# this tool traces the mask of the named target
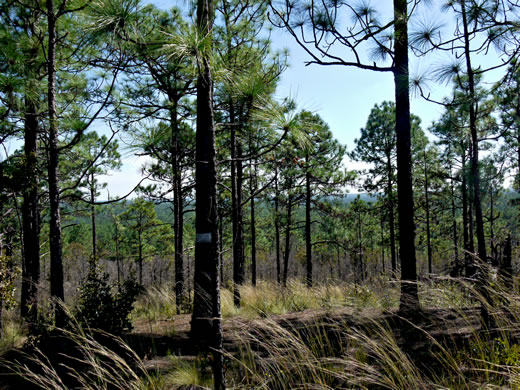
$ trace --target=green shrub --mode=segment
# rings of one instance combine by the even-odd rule
[[[95,270],[89,274],[86,280],[79,288],[79,301],[77,309],[76,316],[80,323],[91,328],[100,329],[112,334],[118,335],[126,331],[131,330],[132,326],[129,315],[133,308],[133,305],[137,297],[143,290],[142,286],[133,278],[128,279],[120,285],[114,284],[110,284],[108,280],[108,274],[99,275]]]

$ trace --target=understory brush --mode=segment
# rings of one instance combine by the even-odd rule
[[[428,281],[431,291],[421,286],[423,309],[409,318],[390,312],[370,317],[355,316],[347,321],[333,315],[316,318],[312,322],[291,324],[267,319],[251,321],[251,328],[235,330],[234,339],[241,341],[237,352],[228,352],[227,356],[233,363],[234,370],[229,373],[234,388],[286,389],[291,388],[328,389],[466,389],[499,388],[520,389],[520,296],[500,281],[493,281],[487,291],[474,288],[470,280],[443,279]],[[483,323],[480,303],[490,318],[487,324]]]
[[[2,318],[2,323],[1,325],[2,329],[0,333],[0,356],[6,352],[15,348],[21,347],[27,338],[27,328],[20,319],[14,309],[4,311]]]
[[[98,390],[112,389],[117,390],[151,390],[160,389],[159,380],[147,371],[142,360],[120,338],[101,331],[93,332],[89,329],[84,329],[78,321],[69,329],[54,329],[52,336],[32,346],[28,345],[22,350],[12,354],[8,359],[0,359],[0,365],[4,374],[9,375],[3,378],[17,381],[16,385],[25,388],[29,382],[38,388],[60,390],[75,388]]]

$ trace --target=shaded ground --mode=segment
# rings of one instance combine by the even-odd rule
[[[239,317],[228,318],[223,321],[224,340],[223,345],[226,352],[232,354],[238,350],[244,339],[253,334],[258,341],[257,345],[251,346],[256,350],[263,350],[262,340],[270,336],[268,330],[278,326],[295,334],[299,334],[303,339],[314,330],[327,333],[328,339],[333,340],[345,329],[370,330],[376,324],[390,326],[399,344],[412,355],[420,356],[430,353],[433,342],[432,337],[441,344],[459,347],[481,328],[479,308],[470,308],[462,310],[440,309],[426,309],[412,318],[404,318],[394,312],[384,312],[372,309],[341,308],[332,310],[309,310],[257,319],[247,319]],[[173,364],[171,359],[163,359],[168,355],[188,357],[196,355],[193,343],[189,340],[190,315],[179,315],[170,320],[148,321],[140,321],[136,323],[133,332],[124,338],[140,356],[145,357],[147,367],[152,370],[166,371]]]
[[[474,307],[462,310],[442,309],[426,309],[410,318],[404,318],[394,312],[385,312],[373,309],[365,309],[343,308],[331,310],[309,310],[287,314],[270,316],[266,318],[250,319],[238,317],[228,318],[223,321],[224,339],[224,350],[232,356],[237,353],[244,341],[254,335],[254,342],[249,346],[260,356],[267,356],[269,352],[266,347],[278,335],[270,332],[275,327],[299,336],[301,340],[313,339],[313,335],[326,336],[331,345],[344,336],[345,330],[358,330],[370,333],[379,326],[385,326],[393,333],[399,345],[418,365],[428,364],[435,342],[455,348],[461,348],[477,332],[481,332],[480,310]],[[167,320],[148,321],[142,320],[135,323],[133,332],[123,338],[144,360],[146,369],[152,372],[165,373],[174,368],[176,363],[171,355],[178,356],[184,360],[192,360],[196,358],[197,352],[189,337],[191,315],[179,315]],[[13,382],[13,377],[7,377],[0,372],[0,389],[20,389],[20,383]]]

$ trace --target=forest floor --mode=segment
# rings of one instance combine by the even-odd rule
[[[308,290],[295,284],[290,291],[278,292],[268,284],[258,289],[243,288],[244,305],[239,311],[233,306],[231,292],[223,291],[223,350],[229,383],[233,389],[264,388],[269,389],[303,388],[418,389],[442,388],[457,389],[472,389],[491,388],[482,385],[491,383],[499,388],[520,389],[520,296],[515,292],[507,294],[503,291],[494,298],[495,305],[490,313],[493,319],[491,331],[483,325],[480,306],[475,298],[477,293],[455,288],[443,282],[440,286],[431,284],[421,286],[421,311],[405,314],[397,310],[395,289],[337,288],[330,287]],[[190,314],[175,315],[172,297],[156,289],[143,296],[137,304],[132,318],[133,330],[122,338],[138,356],[132,367],[142,367],[133,372],[147,373],[139,389],[178,389],[197,384],[203,388],[211,387],[211,359],[207,354],[199,353],[190,338]],[[97,349],[85,351],[101,368],[106,362],[95,357],[113,354],[102,345]],[[108,347],[115,346],[117,353],[125,351],[109,340]],[[16,385],[5,388],[0,377],[0,389],[17,389]],[[141,373],[131,379],[139,383]],[[56,348],[52,342],[47,345],[56,353]],[[79,341],[93,342],[87,336]],[[92,372],[98,372],[100,367],[94,366]],[[118,363],[109,359],[108,366]]]
[[[481,329],[480,311],[479,306],[462,309],[423,308],[420,313],[415,313],[411,318],[405,318],[395,311],[388,311],[372,308],[361,309],[349,307],[326,310],[312,309],[280,315],[273,315],[263,318],[251,319],[238,316],[223,320],[223,348],[230,357],[244,347],[244,340],[251,340],[251,334],[256,334],[254,348],[258,350],[269,346],[272,336],[270,332],[274,329],[282,329],[297,335],[307,334],[314,329],[318,332],[326,332],[329,343],[331,335],[354,329],[360,330],[389,328],[395,337],[398,345],[408,351],[410,355],[420,358],[435,345],[447,345],[457,349]],[[191,315],[181,314],[169,319],[136,321],[133,331],[124,338],[139,355],[144,356],[146,367],[151,371],[167,372],[175,366],[176,361],[169,358],[172,354],[182,358],[193,359],[197,353],[189,338]]]

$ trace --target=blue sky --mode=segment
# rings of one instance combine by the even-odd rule
[[[277,49],[287,48],[290,53],[290,66],[282,76],[276,93],[279,100],[289,96],[297,102],[300,109],[305,109],[319,114],[329,125],[335,137],[351,151],[354,146],[354,141],[359,135],[373,106],[385,100],[394,100],[394,86],[392,73],[382,73],[341,66],[325,66],[315,65],[305,66],[305,61],[309,59],[308,55],[296,44],[291,36],[285,32],[275,29],[272,34],[273,47]],[[142,164],[146,162],[146,158],[138,157],[123,149],[123,166],[120,172],[114,172],[103,180],[109,183],[108,189],[111,197],[123,195],[134,187],[141,178],[140,172]],[[442,107],[425,101],[420,98],[411,98],[411,111],[421,118],[424,130],[441,115]],[[431,73],[434,67],[447,59],[441,57],[418,60],[411,57],[410,73],[419,72]],[[186,6],[188,0],[141,0],[145,3],[152,3],[163,10],[174,6]],[[434,98],[441,99],[450,93],[451,87],[434,85],[432,91]],[[391,15],[391,1],[373,0],[373,4]],[[433,12],[423,12],[418,13],[416,20],[430,20],[440,17],[447,18]],[[360,164],[346,161],[347,167],[351,169],[358,168]],[[490,55],[484,62],[497,62],[496,56]],[[453,23],[446,19],[445,23],[450,29]]]
[[[359,135],[373,106],[385,100],[394,100],[394,86],[392,73],[381,73],[340,66],[326,66],[315,65],[305,66],[305,62],[308,58],[307,54],[297,45],[289,34],[280,30],[274,30],[272,34],[273,48],[278,49],[286,48],[290,51],[289,67],[282,76],[276,94],[280,100],[288,96],[296,100],[300,109],[305,109],[319,114],[329,125],[335,137],[351,151],[354,146],[354,141]],[[108,187],[111,197],[122,195],[132,189],[140,178],[140,167],[148,160],[126,153],[121,172],[115,172],[104,180],[110,183]],[[411,106],[412,112],[420,117],[425,128],[441,114],[441,108],[419,99],[412,99]],[[181,6],[187,1],[173,2],[169,0],[144,0],[144,4],[150,2],[162,9],[169,9],[172,5]],[[345,163],[348,169],[364,167],[362,163],[351,162],[345,159]],[[449,87],[436,89],[436,96],[441,97],[449,93]],[[416,69],[417,65],[412,64],[411,69]],[[385,6],[392,5],[389,0]]]

